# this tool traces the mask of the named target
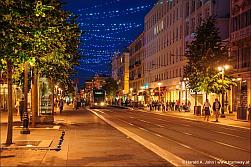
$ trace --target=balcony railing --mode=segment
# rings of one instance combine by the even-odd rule
[[[231,33],[231,40],[233,41],[237,41],[244,38],[249,37],[251,36],[251,24],[250,26],[243,28],[237,31]]]

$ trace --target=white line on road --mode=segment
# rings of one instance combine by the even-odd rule
[[[198,121],[197,119],[189,118],[181,116],[177,116],[169,114],[158,113],[152,112],[153,114],[166,116],[178,118],[184,119],[192,121],[196,121],[201,122],[200,120]],[[217,123],[217,124],[226,126],[238,128],[249,130],[251,129],[250,127],[245,127],[236,125],[226,124],[221,123]],[[149,113],[149,112],[142,110],[138,110],[136,111],[146,112],[144,113]],[[232,130],[234,130],[226,127],[221,127],[223,128]],[[216,124],[215,122],[206,122],[209,123]]]
[[[132,134],[137,136],[135,137],[138,137],[146,141],[147,142],[147,145],[146,145],[143,143],[142,143],[133,137],[129,136],[133,139],[144,146],[158,155],[164,159],[165,159],[169,162],[176,166],[184,166],[184,162],[186,162],[181,158],[171,153],[156,145],[156,146],[165,151],[169,154],[168,155],[170,154],[170,156],[164,157],[157,152],[153,151],[156,149],[152,150],[151,148],[151,144],[154,144],[144,139],[139,136],[138,136],[132,132],[129,131]],[[221,158],[217,157],[208,153],[203,152],[199,150],[193,148],[187,145],[170,138],[161,135],[153,131],[151,131],[147,130],[147,132],[160,137],[171,141],[179,145],[191,150],[199,153],[206,156],[221,162],[225,162],[226,161]],[[171,156],[171,159],[173,155],[174,157],[174,159],[179,161],[176,162],[180,165],[175,165],[174,163],[169,160]],[[238,167],[234,164],[226,162],[226,164],[233,167]],[[127,124],[131,125],[131,123],[125,121],[118,118],[117,119]],[[97,117],[98,115],[101,119],[105,119],[109,121],[111,120],[109,120],[105,118],[101,115],[98,114]],[[143,128],[133,124],[134,127],[138,128],[143,130]],[[128,131],[128,130],[120,126],[119,126],[127,131]],[[128,136],[127,134],[121,131],[123,133],[127,135]],[[119,130],[116,126],[115,128]],[[118,125],[115,123],[114,123],[114,124]],[[111,125],[111,126],[115,127],[112,125]],[[182,164],[179,163],[183,162],[182,163]],[[109,124],[108,121],[107,123]],[[190,165],[193,166],[195,165]],[[149,147],[150,145],[150,149]],[[148,143],[149,142],[149,145]]]
[[[175,166],[184,166],[184,164],[185,160],[171,153],[164,149],[149,141],[124,128],[113,122],[103,117],[103,116],[92,110],[88,109],[90,111],[100,118],[102,119],[109,124],[123,133],[133,139],[147,148],[172,164]],[[190,164],[190,166],[195,166],[191,164]]]
[[[156,126],[163,128],[165,128],[165,126],[157,124],[153,124]]]
[[[244,137],[232,134],[219,131],[213,130],[209,130],[220,134],[224,134],[225,135],[234,137],[244,139],[249,140],[249,138]],[[154,118],[153,119],[166,122],[170,123],[174,123],[173,122],[164,120],[165,119]],[[190,125],[180,123],[179,125],[180,125],[188,127],[193,127]],[[234,130],[233,129],[226,128],[228,129],[230,130]],[[223,128],[225,129],[227,129],[225,128]]]
[[[207,140],[221,145],[222,145],[233,148],[243,151],[247,152],[251,152],[250,151],[239,147],[224,143],[219,141],[213,140]],[[198,137],[197,135],[194,135],[190,133],[178,130],[170,129],[169,127],[163,126],[163,128],[166,128],[172,131],[173,131],[187,135],[195,137],[199,138]],[[151,122],[145,121],[141,119],[136,118],[137,120],[147,123],[152,124]],[[158,124],[154,124],[152,125],[159,126]],[[199,137],[202,139],[205,139],[203,138]]]

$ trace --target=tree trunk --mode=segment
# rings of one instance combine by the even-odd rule
[[[32,127],[35,127],[37,114],[38,114],[38,84],[37,80],[38,82],[38,77],[37,70],[35,69],[33,70],[32,83]]]
[[[28,114],[28,88],[29,90],[28,85],[28,64],[29,63],[25,62],[24,73],[24,112],[27,112]]]
[[[8,145],[12,144],[13,130],[13,116],[12,99],[12,68],[12,64],[10,60],[7,60],[7,77],[8,93],[8,127],[7,134],[6,145]]]
[[[52,108],[52,115],[54,115],[54,106],[55,108],[54,103],[54,84],[55,83],[51,82],[52,88],[51,86],[52,96],[52,106],[51,104]]]

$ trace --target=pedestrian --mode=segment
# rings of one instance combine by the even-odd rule
[[[178,99],[177,104],[177,108],[180,113],[181,106],[180,105],[180,101]]]
[[[19,107],[20,119],[22,123],[23,120],[24,106],[25,105],[24,102],[24,98],[22,98],[22,99],[19,103]]]
[[[208,99],[206,99],[205,103],[204,101],[204,106],[203,106],[205,113],[204,122],[207,117],[207,121],[209,121],[210,113],[210,107],[211,107],[210,103]]]
[[[165,103],[166,102],[162,102],[162,110],[164,113],[166,109],[164,108],[166,108]]]
[[[216,120],[217,123],[218,121],[219,113],[221,106],[220,101],[219,103],[218,98],[216,98],[214,103],[213,104],[213,109]]]
[[[63,109],[63,105],[64,105],[62,97],[59,102],[60,114],[62,113]]]
[[[78,109],[77,100],[78,99],[74,99],[74,107],[76,111]]]
[[[189,113],[191,109],[191,103],[192,102],[188,101],[188,106],[187,104],[188,110]]]
[[[169,109],[169,103],[170,102],[166,101],[166,111],[170,110]]]

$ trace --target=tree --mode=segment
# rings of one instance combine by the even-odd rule
[[[30,58],[25,55],[24,51],[27,47],[26,42],[23,37],[27,35],[26,26],[20,26],[22,18],[26,15],[29,15],[30,9],[27,5],[27,1],[2,0],[4,1],[0,1],[0,25],[1,29],[0,36],[0,66],[6,66],[7,72],[8,96],[8,126],[6,144],[9,145],[12,143],[12,127],[13,121],[12,114],[13,116],[12,101],[12,78],[13,70],[16,65],[21,63]]]
[[[69,80],[68,78],[73,72],[73,66],[78,64],[79,55],[77,50],[81,33],[75,21],[76,17],[70,13],[63,10],[62,5],[59,0],[49,1],[44,1],[43,5],[41,1],[17,0],[4,0],[0,2],[0,24],[1,28],[0,37],[0,65],[6,69],[8,73],[8,88],[9,94],[8,99],[8,109],[9,113],[7,137],[6,144],[8,145],[12,143],[12,80],[13,76],[12,75],[13,71],[20,73],[23,73],[23,64],[33,61],[33,76],[36,81],[38,76],[38,75],[48,77],[55,82],[59,81],[63,83],[69,84]]]
[[[113,78],[109,77],[111,78],[107,78],[106,81],[105,85],[103,87],[104,91],[105,90],[108,97],[109,98],[115,97],[117,90],[118,92],[118,87],[117,80],[116,82]]]
[[[229,75],[225,75],[226,80],[219,85],[219,81],[221,78],[216,68],[220,65],[224,65],[224,63],[228,62],[228,48],[227,44],[222,41],[219,35],[219,31],[216,25],[216,20],[212,17],[207,18],[209,19],[204,20],[201,26],[197,27],[195,34],[195,38],[188,47],[187,56],[188,62],[184,69],[184,77],[189,78],[188,86],[195,92],[202,91],[206,92],[206,95],[211,92],[215,92],[219,93],[220,88],[222,91],[222,87],[229,88],[233,83]]]

